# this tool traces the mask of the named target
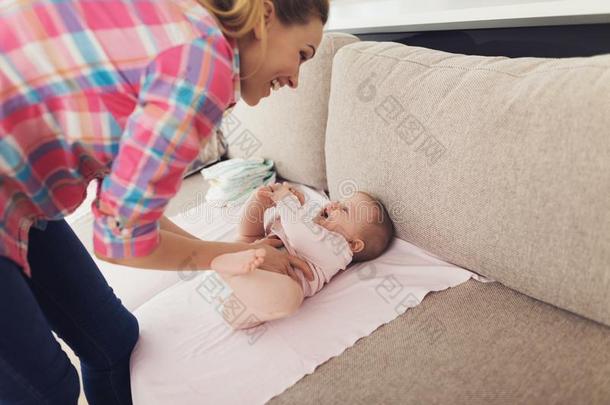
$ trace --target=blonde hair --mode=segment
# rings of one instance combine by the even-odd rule
[[[240,38],[246,35],[250,32],[258,25],[262,28],[264,24],[264,0],[198,0],[198,2],[217,18],[222,25],[221,29],[225,35],[235,38]],[[313,17],[317,17],[321,19],[323,25],[327,23],[329,10],[329,0],[273,0],[274,7],[278,18],[284,25],[305,24]]]
[[[264,27],[265,21],[264,17],[265,13],[264,0],[196,0],[203,6],[219,21],[221,30],[226,36],[238,39],[247,35],[258,26],[262,32],[263,54],[261,60],[262,66],[267,48],[267,39]],[[285,25],[307,24],[312,17],[319,17],[324,25],[328,21],[329,0],[273,0],[275,11],[280,22]]]

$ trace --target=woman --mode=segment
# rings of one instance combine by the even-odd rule
[[[250,244],[200,241],[163,217],[163,210],[179,188],[183,174],[220,122],[224,112],[240,98],[253,107],[276,86],[298,87],[299,66],[315,55],[328,14],[328,0],[5,0],[0,3],[0,303],[0,403],[41,404],[74,404],[79,394],[78,375],[50,331],[55,331],[80,357],[85,394],[90,404],[131,404],[129,358],[138,337],[138,321],[121,304],[86,251],[62,218],[83,202],[88,181],[100,179],[94,204],[94,251],[99,259],[145,269],[179,270],[189,257],[189,268],[208,269],[212,259],[220,254],[261,247],[267,251],[263,269],[291,275],[291,264],[311,277],[305,262],[275,249],[271,240]]]

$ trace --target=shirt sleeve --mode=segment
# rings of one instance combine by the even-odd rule
[[[184,172],[196,157],[204,142],[220,123],[224,111],[231,101],[234,89],[232,59],[232,51],[225,38],[210,37],[196,39],[189,43],[169,48],[157,56],[147,67],[142,78],[137,103],[126,124],[117,155],[114,160],[109,175],[103,179],[97,198],[92,205],[94,216],[94,251],[110,258],[146,256],[154,250],[159,242],[159,220],[169,200],[175,195],[181,184]]]
[[[352,259],[352,253],[345,238],[336,232],[332,232],[310,220],[307,214],[307,208],[302,207],[297,197],[293,195],[287,195],[275,205],[284,231],[289,242],[298,254],[326,271],[345,269]]]

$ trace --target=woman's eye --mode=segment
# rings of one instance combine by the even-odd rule
[[[307,58],[304,52],[300,52],[300,58],[301,62],[303,62],[307,60]]]

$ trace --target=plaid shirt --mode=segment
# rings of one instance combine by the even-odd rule
[[[239,56],[236,41],[225,37],[214,18],[194,0],[1,0],[0,5],[0,255],[13,259],[30,276],[27,260],[27,239],[30,226],[62,218],[75,210],[85,198],[87,184],[94,178],[100,178],[94,203],[94,248],[97,253],[113,258],[146,256],[159,244],[159,220],[169,200],[179,189],[183,174],[222,119],[223,113],[239,99]]]

